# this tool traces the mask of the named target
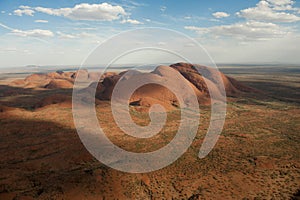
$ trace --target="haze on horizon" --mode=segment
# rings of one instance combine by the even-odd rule
[[[175,3],[168,1],[149,0],[141,2],[129,0],[120,0],[112,2],[107,1],[79,0],[71,1],[47,2],[40,0],[29,1],[23,0],[19,1],[0,1],[0,67],[13,67],[31,65],[43,66],[48,65],[79,65],[97,45],[109,38],[124,31],[131,30],[138,28],[157,27],[171,29],[182,33],[194,39],[206,49],[216,63],[252,64],[256,63],[300,64],[300,59],[300,22],[300,2],[291,0],[253,0],[245,1],[228,0],[225,5],[220,1],[179,1]],[[169,48],[162,39],[156,44],[163,48]],[[142,56],[139,63],[148,63],[147,56]],[[157,55],[158,63],[161,61]],[[174,38],[174,43],[179,41]],[[188,43],[185,48],[190,48]],[[155,56],[150,59],[155,60]]]

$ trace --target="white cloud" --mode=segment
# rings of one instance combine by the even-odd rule
[[[288,12],[284,12],[281,10],[291,10],[296,9],[292,7],[293,2],[289,0],[271,0],[265,1],[267,0],[261,0],[260,2],[256,4],[256,7],[253,7],[242,10],[241,11],[236,13],[239,17],[241,17],[252,20],[267,21],[276,23],[277,22],[295,22],[300,21],[300,17],[294,14]]]
[[[25,37],[29,36],[30,37],[40,38],[47,37],[53,37],[54,35],[52,31],[48,30],[39,29],[27,30],[23,30],[15,29],[5,25],[5,24],[0,23],[0,27],[1,27],[8,30],[14,35]]]
[[[231,40],[212,40],[207,43],[209,44],[203,44],[213,58],[217,63],[243,63],[247,64],[278,63],[288,63],[299,64],[300,60],[299,56],[299,48],[296,44],[300,43],[300,39],[299,35],[295,34],[289,34],[287,37],[264,41],[253,41],[243,42]],[[199,42],[203,43],[205,41],[200,38]]]
[[[293,6],[291,6],[295,3],[294,2],[293,0],[267,0],[270,4],[274,10],[294,10]]]
[[[93,34],[85,32],[83,32],[76,35],[80,38],[85,38],[83,37],[88,38],[93,38],[91,37],[97,38],[97,36]]]
[[[23,16],[23,14],[25,15],[32,16],[34,16],[32,15],[36,12],[35,11],[26,7],[25,9],[23,6],[20,6],[21,9],[18,9],[13,11],[14,15],[21,16]]]
[[[122,0],[123,3],[124,1],[124,3],[132,5],[136,7],[147,6],[149,5],[141,2],[138,2],[130,0]]]
[[[188,30],[196,31],[196,32],[201,34],[205,32],[207,31],[203,31],[209,28],[204,28],[193,26],[186,26],[184,27],[187,31]]]
[[[31,9],[31,7],[22,5],[18,7],[21,9]]]
[[[52,31],[48,30],[38,29],[28,30],[24,31],[24,30],[13,29],[11,32],[12,34],[24,37],[35,37],[40,38],[49,37],[53,37],[54,35]]]
[[[5,14],[5,11],[1,11],[1,14]]]
[[[126,8],[126,10],[132,11],[132,10],[137,8],[138,7],[144,7],[149,5],[141,2],[138,2],[130,0],[121,0],[119,5],[120,5],[124,8]]]
[[[59,31],[55,32],[58,34],[59,38],[64,39],[73,39],[77,38],[75,35],[63,33]]]
[[[49,15],[62,16],[63,16],[70,19],[77,20],[103,21],[109,21],[116,20],[120,18],[120,16],[126,16],[127,14],[123,8],[123,7],[117,5],[115,6],[108,3],[95,4],[81,3],[83,4],[78,4],[71,8],[63,8],[55,9],[51,8],[39,7],[34,8],[35,10],[36,11],[44,13]]]
[[[268,40],[274,38],[280,38],[285,36],[291,31],[288,29],[272,23],[259,22],[255,21],[250,21],[248,22],[241,23],[237,23],[230,25],[225,25],[217,26],[206,28],[191,26],[186,26],[185,29],[194,31],[201,35],[206,35],[204,34],[213,35],[216,37],[221,37],[225,36],[234,38],[242,40]]]
[[[64,8],[57,9],[49,8],[40,7],[37,7],[33,9],[37,10],[36,11],[44,13],[50,15],[60,16],[64,14],[64,13],[67,14],[67,10],[68,12],[69,8],[68,9]]]
[[[126,13],[123,7],[118,5],[112,5],[108,3],[94,4],[82,3],[76,5],[73,7],[58,8],[58,9],[42,7],[38,7],[20,6],[19,9],[14,11],[14,15],[22,16],[23,14],[33,16],[34,12],[39,12],[44,13],[49,15],[60,16],[75,20],[101,21],[111,21],[120,19],[124,19],[120,23],[128,23],[136,25],[144,23],[134,19],[129,19],[130,14]],[[35,20],[35,22],[40,23],[46,23],[49,21],[43,20]]]
[[[206,20],[208,19],[206,17],[202,17],[193,15],[185,15],[187,16],[183,16],[181,20],[180,18],[181,18],[180,16],[178,20],[177,18],[177,22],[179,20],[186,21],[186,20],[190,22],[193,22],[191,21],[196,22]]]
[[[46,20],[36,20],[33,22],[40,23],[48,23],[48,21]]]
[[[160,8],[161,12],[165,12],[167,8],[166,6],[161,6]]]
[[[121,21],[122,24],[127,23],[133,24],[136,25],[143,24],[143,23],[137,20],[131,19],[125,19]]]
[[[214,17],[219,19],[220,18],[225,18],[230,16],[231,15],[225,12],[216,12],[212,14]]]
[[[56,32],[59,37],[59,38],[64,39],[75,39],[90,38],[96,38],[96,35],[85,32],[75,34],[71,34],[63,33],[59,31]]]
[[[92,30],[96,30],[99,28],[93,27],[75,27],[72,29],[77,30],[86,30],[91,31]]]

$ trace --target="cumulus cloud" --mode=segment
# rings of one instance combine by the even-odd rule
[[[160,6],[160,8],[161,12],[165,12],[167,8],[166,6]]]
[[[33,22],[40,23],[48,23],[48,21],[46,20],[36,20]]]
[[[213,35],[217,37],[221,37],[225,36],[235,38],[242,40],[268,40],[274,38],[279,38],[283,37],[289,33],[290,32],[287,28],[283,28],[280,26],[273,23],[269,23],[253,21],[249,21],[249,22],[240,23],[236,23],[231,25],[227,25],[217,26],[206,28],[191,26],[186,26],[185,29],[194,31],[201,35],[206,35],[204,34]]]
[[[102,21],[109,21],[116,20],[120,18],[120,16],[124,16],[129,15],[125,12],[124,8],[118,5],[113,5],[103,2],[105,3],[97,4],[92,4],[84,3],[78,4],[73,7],[69,7],[54,9],[56,8],[38,7],[20,6],[18,10],[14,10],[14,14],[19,16],[26,15],[33,16],[34,12],[39,12],[44,13],[49,15],[60,16],[75,20],[79,20]]]
[[[36,12],[33,10],[29,8],[31,7],[24,6],[20,6],[20,9],[15,10],[13,11],[14,15],[21,16],[25,15],[32,16],[34,16],[32,15]]]
[[[92,38],[92,37],[96,38],[96,35],[85,32],[73,34],[65,33],[58,31],[56,32],[59,38],[64,39],[77,39],[88,38]]]
[[[241,17],[252,20],[264,21],[275,22],[273,23],[280,22],[295,22],[300,21],[300,17],[292,13],[286,12],[288,10],[293,10],[297,9],[292,7],[293,1],[289,0],[261,0],[260,2],[256,4],[256,7],[253,7],[242,10],[241,11],[236,13],[239,17]]]
[[[24,30],[14,29],[1,23],[0,22],[0,27],[4,28],[10,31],[11,34],[24,37],[31,37],[38,38],[53,37],[54,35],[54,33],[52,31],[48,30],[38,29],[28,30]]]
[[[216,12],[212,14],[214,17],[219,19],[220,18],[225,18],[230,16],[231,15],[225,12]]]
[[[131,19],[125,19],[121,21],[122,24],[127,23],[133,24],[136,25],[143,24],[143,23],[137,20]]]
[[[64,39],[73,39],[77,38],[75,35],[63,33],[59,31],[56,32],[59,37],[59,38]]]
[[[53,32],[49,30],[38,29],[28,30],[24,30],[26,31],[22,30],[15,29],[11,31],[12,34],[24,37],[35,37],[39,38],[52,37],[54,36]]]
[[[276,10],[295,10],[295,8],[293,8],[294,1],[292,0],[267,0],[270,4],[273,9]]]
[[[24,15],[28,15],[33,16],[34,13],[37,12],[55,16],[60,16],[68,18],[74,20],[101,21],[110,21],[122,19],[121,23],[128,23],[137,25],[138,24],[144,24],[137,20],[129,18],[130,14],[126,12],[122,6],[116,5],[112,5],[108,3],[94,4],[82,3],[74,6],[75,7],[56,8],[38,7],[20,6],[19,9],[15,10],[13,14],[20,16]],[[46,20],[37,20],[34,22],[43,23],[47,23]]]
[[[51,8],[39,7],[34,8],[35,11],[41,12],[50,15],[58,16],[62,16],[70,19],[79,20],[101,21],[110,21],[119,19],[122,16],[126,16],[127,14],[123,8],[123,7],[117,5],[115,6],[108,3],[95,4],[81,3],[83,4],[78,4],[71,8],[63,8],[55,9]]]

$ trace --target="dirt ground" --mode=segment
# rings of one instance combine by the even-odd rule
[[[262,92],[242,94],[238,97],[229,97],[225,126],[216,146],[204,160],[197,157],[201,145],[207,130],[210,114],[210,108],[206,106],[201,107],[201,124],[194,142],[185,154],[172,164],[160,170],[144,174],[133,174],[121,172],[110,168],[102,164],[91,156],[80,141],[73,123],[71,101],[66,97],[66,101],[45,105],[39,103],[51,95],[65,95],[70,97],[73,92],[69,89],[26,89],[8,86],[8,82],[14,78],[1,79],[0,92],[1,103],[0,112],[0,200],[43,199],[151,199],[292,199],[297,199],[300,195],[300,103],[299,98],[300,74],[288,71],[251,73],[241,70],[225,68],[224,72],[245,84]],[[176,134],[180,117],[177,111],[169,112],[167,123],[159,134],[149,139],[137,139],[125,135],[116,127],[111,114],[109,102],[104,101],[97,104],[96,108],[99,122],[107,136],[116,144],[124,149],[136,152],[145,152],[158,149],[167,144]],[[130,114],[136,123],[145,125],[149,122],[148,115],[132,109]]]

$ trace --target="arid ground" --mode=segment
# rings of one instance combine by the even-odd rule
[[[172,164],[160,170],[145,174],[133,174],[117,171],[102,164],[90,155],[81,142],[78,136],[73,122],[71,101],[72,89],[48,88],[38,89],[18,87],[10,84],[12,80],[22,79],[29,74],[0,74],[0,98],[1,102],[0,113],[0,200],[44,199],[192,199],[299,199],[300,191],[300,67],[233,66],[221,68],[221,72],[256,90],[228,98],[227,113],[224,129],[216,146],[204,160],[197,157],[201,145],[207,129],[210,115],[210,106],[201,106],[201,124],[197,135],[192,145],[182,157]],[[99,121],[108,137],[116,144],[124,149],[136,152],[145,152],[158,149],[165,145],[173,138],[176,133],[180,116],[178,111],[173,110],[168,113],[168,122],[159,134],[149,139],[135,139],[125,135],[116,126],[110,111],[110,105],[108,101],[99,101],[96,106]],[[131,115],[137,124],[146,125],[149,119],[148,114],[132,108]]]

